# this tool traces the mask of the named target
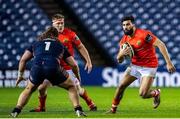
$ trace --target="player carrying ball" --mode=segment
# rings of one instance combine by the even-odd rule
[[[159,106],[160,102],[160,89],[151,89],[151,86],[155,77],[156,72],[158,67],[158,59],[156,55],[155,47],[158,47],[166,62],[167,71],[171,73],[175,72],[175,68],[171,61],[166,47],[165,44],[149,31],[137,28],[136,27],[134,23],[134,17],[132,16],[127,16],[122,19],[121,23],[123,28],[124,34],[120,42],[120,48],[119,52],[117,56],[117,59],[119,63],[123,62],[125,56],[127,56],[131,51],[129,47],[127,48],[122,48],[122,45],[127,42],[131,45],[134,51],[134,56],[132,57],[130,66],[127,68],[121,81],[119,85],[116,90],[114,98],[112,102],[112,104],[111,109],[107,112],[110,113],[116,113],[116,110],[123,96],[123,94],[126,88],[133,82],[137,79],[139,79],[141,83],[140,82],[139,94],[143,99],[150,98],[154,98],[153,107],[156,108]]]

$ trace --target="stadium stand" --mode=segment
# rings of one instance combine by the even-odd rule
[[[118,43],[120,39],[123,34],[122,29],[120,25],[120,19],[125,15],[132,14],[136,19],[136,25],[140,28],[149,29],[155,34],[163,41],[164,41],[168,48],[171,57],[173,62],[178,69],[180,68],[180,53],[179,55],[180,47],[179,43],[180,39],[180,35],[178,34],[180,31],[180,23],[179,19],[180,9],[179,4],[180,6],[180,0],[165,0],[161,1],[157,0],[139,0],[141,1],[131,0],[126,1],[124,0],[102,0],[104,1],[97,0],[93,0],[89,1],[85,0],[80,0],[76,1],[72,0],[65,0],[66,4],[70,7],[70,9],[74,11],[76,15],[94,36],[99,44],[101,44],[106,51],[115,61],[116,55],[118,51]],[[162,56],[158,53],[160,68],[166,68],[165,62]],[[125,65],[129,62],[125,62],[124,65]]]
[[[0,19],[1,20],[0,27],[0,53],[2,57],[0,59],[0,65],[1,69],[12,69],[16,68],[17,70],[18,62],[19,60],[21,55],[30,43],[34,42],[39,34],[46,28],[51,24],[51,23],[47,17],[43,12],[41,9],[39,9],[35,2],[26,0],[19,1],[15,0],[7,0],[9,1],[4,0],[0,0],[0,4],[1,8],[0,13],[1,14]]]
[[[94,37],[97,43],[108,53],[108,57],[112,57],[115,63],[116,61],[116,55],[118,51],[118,44],[119,40],[123,34],[122,29],[120,25],[120,19],[126,14],[133,14],[136,18],[136,25],[141,28],[149,29],[155,34],[163,41],[164,41],[168,48],[173,62],[178,70],[180,67],[180,55],[179,50],[180,35],[178,34],[180,31],[180,23],[179,19],[180,9],[180,0],[165,0],[161,1],[157,0],[142,0],[138,1],[134,0],[127,0],[129,1],[121,0],[81,0],[76,1],[74,0],[63,0],[66,4],[74,13],[79,19],[85,27]],[[10,69],[17,68],[17,64],[20,57],[26,47],[36,39],[36,36],[40,34],[47,26],[52,25],[46,14],[39,7],[34,1],[22,0],[0,0],[0,4],[1,8],[0,13],[0,40],[0,69]],[[165,68],[165,62],[162,56],[158,53],[160,68]],[[128,61],[126,61],[123,65],[127,65]],[[77,56],[78,59],[81,58]]]
[[[112,63],[105,57],[103,56],[107,56],[103,54],[104,52],[102,51],[103,53],[100,53],[100,52],[102,48],[97,48],[99,47],[94,44],[97,44],[93,37],[92,36],[81,23],[71,10],[69,10],[67,6],[64,3],[64,1],[52,0],[36,0],[36,1],[39,6],[48,16],[51,20],[51,18],[54,14],[59,13],[63,14],[65,17],[65,27],[69,28],[76,32],[78,36],[81,40],[82,43],[84,44],[88,51],[90,55],[92,62],[94,66],[112,66]],[[75,51],[75,58],[79,65],[80,65],[84,66],[84,62],[80,56],[80,54]]]
[[[0,20],[2,21],[0,24],[0,53],[2,57],[0,57],[0,69],[17,69],[18,65],[18,62],[25,49],[31,43],[35,41],[37,36],[45,29],[49,26],[51,25],[51,23],[50,19],[53,14],[58,13],[60,13],[56,11],[59,11],[57,3],[55,3],[56,7],[55,8],[51,8],[55,6],[54,5],[50,6],[51,1],[43,1],[49,9],[50,15],[45,13],[45,11],[39,7],[37,1],[32,1],[24,0],[20,1],[12,0],[7,1],[3,0],[0,0],[0,4],[1,8],[0,13]],[[84,63],[81,57],[78,54],[80,53],[75,52],[75,58],[80,65]],[[68,17],[68,24],[70,23],[71,27],[72,25],[71,21]],[[99,58],[101,58],[97,55],[94,56]],[[29,64],[28,67],[30,66]]]

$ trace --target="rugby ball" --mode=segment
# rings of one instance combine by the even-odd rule
[[[124,57],[126,58],[130,58],[131,59],[134,55],[134,51],[131,45],[127,42],[122,45],[122,49],[127,49],[125,48],[130,47],[131,52],[126,56]]]

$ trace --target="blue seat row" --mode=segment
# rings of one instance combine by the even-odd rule
[[[179,18],[180,10],[180,0],[165,0],[161,1],[157,0],[139,0],[141,1],[131,0],[126,1],[124,0],[93,0],[89,1],[85,0],[80,0],[76,1],[72,0],[65,0],[66,4],[71,8],[84,25],[91,33],[96,39],[99,44],[103,46],[103,47],[109,55],[109,56],[113,58],[116,63],[116,56],[119,47],[118,43],[123,34],[120,21],[123,16],[131,14],[131,15],[135,16],[136,20],[136,26],[144,29],[148,29],[154,33],[160,39],[167,45],[170,54],[173,61],[177,68],[180,68],[180,59],[179,55],[180,47],[179,43],[180,39],[180,22]],[[158,50],[158,53],[160,68],[165,68],[165,62]],[[122,65],[127,65],[128,62],[126,62]]]
[[[1,8],[0,13],[0,21],[1,19],[0,26],[0,53],[1,57],[0,58],[0,69],[17,69],[18,67],[18,62],[25,49],[29,46],[29,44],[34,42],[39,34],[44,31],[47,27],[51,25],[51,21],[43,11],[34,1],[24,0],[19,1],[15,0],[0,0],[0,4]],[[80,60],[80,64],[83,61],[79,59],[77,60]]]

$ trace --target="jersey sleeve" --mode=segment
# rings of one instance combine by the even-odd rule
[[[29,52],[33,53],[33,45],[31,44],[26,50],[31,51]]]
[[[64,60],[69,57],[71,56],[67,49],[67,48],[64,47],[64,49],[63,60]]]
[[[157,38],[152,32],[148,31],[145,38],[145,41],[151,44],[153,44],[156,40]]]
[[[72,32],[72,41],[75,46],[76,47],[77,47],[81,44],[81,40],[79,38],[75,33],[76,32]]]

